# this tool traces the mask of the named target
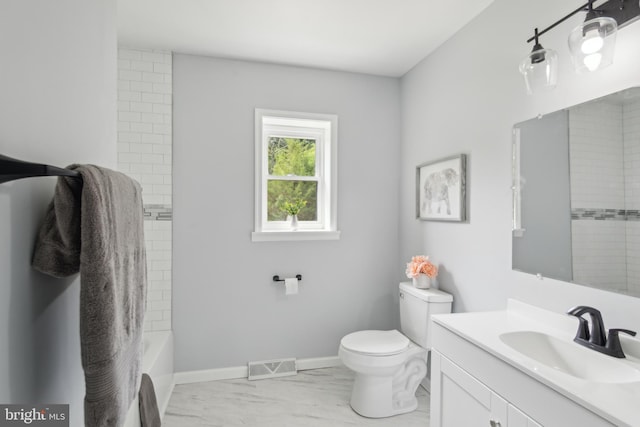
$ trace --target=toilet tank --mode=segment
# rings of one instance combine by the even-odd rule
[[[430,315],[437,314],[450,313],[453,299],[452,295],[436,289],[419,289],[413,286],[411,282],[402,282],[399,286],[399,305],[401,321],[401,330],[404,335],[420,346],[426,349],[430,349]]]

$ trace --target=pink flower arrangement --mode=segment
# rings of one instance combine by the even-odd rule
[[[423,255],[413,256],[410,263],[407,263],[406,274],[408,278],[417,278],[421,274],[425,274],[432,279],[436,277],[438,273],[438,269],[433,263],[429,261],[429,257]]]

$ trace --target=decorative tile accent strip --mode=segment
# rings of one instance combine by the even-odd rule
[[[600,209],[578,208],[573,208],[571,212],[571,220],[606,220],[611,221],[640,220],[640,215],[638,210],[610,209]]]
[[[144,206],[144,220],[155,221],[172,221],[172,206],[168,205],[163,205],[149,204]]]
[[[633,210],[628,210],[626,211],[627,215],[627,220],[630,221],[640,221],[640,211],[635,209]]]

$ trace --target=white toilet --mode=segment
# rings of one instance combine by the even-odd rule
[[[430,347],[429,320],[431,314],[450,313],[453,296],[435,289],[417,289],[408,281],[399,284],[399,301],[402,333],[396,330],[384,331],[370,330],[351,333],[342,338],[339,350],[339,355],[344,365],[356,373],[350,403],[353,410],[363,416],[373,418],[387,417],[416,410],[417,404],[415,391],[427,373],[427,352]]]

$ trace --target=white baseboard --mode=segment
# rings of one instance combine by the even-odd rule
[[[196,371],[176,372],[174,375],[176,385],[181,384],[195,383],[212,381],[229,379],[246,378],[248,375],[248,366],[241,366],[239,367],[235,367],[214,369],[200,370]]]
[[[175,385],[204,382],[231,379],[239,379],[248,377],[248,366],[237,366],[239,367],[220,368],[194,371],[176,372],[174,375]],[[340,366],[343,365],[338,356],[332,356],[330,357],[309,358],[296,360],[296,366],[299,371]]]
[[[297,360],[297,370],[307,370],[325,368],[333,367],[342,366],[342,362],[338,356],[333,356],[331,357],[325,357],[313,358],[301,359]]]

